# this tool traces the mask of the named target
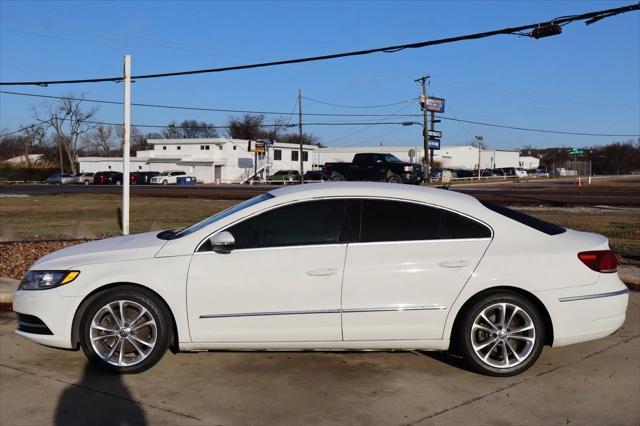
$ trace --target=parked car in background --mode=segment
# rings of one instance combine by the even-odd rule
[[[502,168],[498,168],[494,169],[494,173],[498,176],[511,177],[515,177],[520,178],[527,177],[527,172],[524,168],[518,167],[506,167]]]
[[[152,171],[145,171],[141,172],[130,172],[130,183],[138,185],[143,184],[151,184],[151,178],[160,175],[160,172]]]
[[[73,182],[71,183],[88,185],[94,182],[94,173],[92,172],[83,172],[77,174],[73,176]]]
[[[68,247],[41,258],[32,265],[13,296],[18,335],[47,346],[82,350],[93,364],[118,373],[140,373],[158,362],[170,346],[174,351],[240,350],[449,350],[463,357],[469,366],[482,374],[505,377],[523,372],[536,362],[545,345],[556,347],[602,338],[616,331],[624,323],[630,292],[616,273],[616,258],[603,235],[567,229],[507,208],[452,191],[375,183],[290,185],[252,198],[187,228],[104,239]]]
[[[280,170],[272,175],[268,176],[267,180],[274,183],[283,182],[300,182],[300,174],[298,170]]]
[[[313,170],[305,172],[306,173],[302,176],[305,182],[314,181],[324,181],[329,179],[327,177],[321,169],[319,170]]]
[[[455,174],[457,178],[468,178],[477,177],[477,171],[470,170],[464,169],[454,169]]]
[[[414,163],[404,162],[393,155],[388,153],[359,153],[354,156],[352,163],[334,162],[326,163],[323,168],[324,174],[334,181],[356,180],[375,181],[385,181],[391,183],[405,183],[420,184],[423,182],[425,173],[422,165]]]
[[[549,177],[549,172],[547,167],[545,166],[540,166],[540,167],[527,170],[527,172],[528,176],[545,177]]]
[[[74,176],[68,173],[55,173],[47,178],[46,181],[47,184],[59,184],[57,185],[65,184],[69,184],[74,183]]]
[[[93,182],[97,185],[121,185],[123,181],[123,175],[121,172],[111,171],[104,171],[95,173]]]
[[[160,184],[164,185],[173,184],[177,184],[177,179],[180,177],[185,177],[187,176],[186,172],[182,171],[165,171],[167,172],[162,172],[155,176],[151,177],[150,184]]]

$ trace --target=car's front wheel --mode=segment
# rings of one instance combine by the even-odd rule
[[[537,306],[521,295],[510,291],[502,291],[488,295],[477,300],[466,310],[456,337],[466,360],[473,369],[483,374],[494,376],[510,376],[518,374],[524,371],[534,364],[542,351],[545,341],[545,330],[543,317]]]
[[[156,296],[151,293],[130,286],[111,289],[100,294],[91,302],[84,314],[80,327],[82,348],[89,361],[105,369],[119,373],[136,373],[141,372],[153,366],[161,359],[169,345],[171,335],[170,316]]]

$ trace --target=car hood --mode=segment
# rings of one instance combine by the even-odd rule
[[[90,264],[149,258],[153,257],[167,241],[157,238],[158,231],[111,238],[79,244],[56,251],[41,258],[32,265],[30,269],[35,270],[62,270]]]

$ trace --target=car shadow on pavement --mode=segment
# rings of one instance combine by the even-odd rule
[[[415,351],[425,356],[453,367],[466,371],[474,373],[476,372],[470,368],[464,358],[447,352],[435,351]]]
[[[79,383],[68,386],[61,395],[56,408],[54,424],[58,426],[63,425],[107,425],[120,426],[147,425],[147,420],[143,409],[134,399],[124,384],[120,375],[106,372],[87,363]]]

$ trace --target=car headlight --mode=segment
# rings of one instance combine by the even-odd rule
[[[78,271],[29,271],[19,285],[18,290],[41,290],[53,288],[62,285],[67,284],[75,280],[79,276],[80,272]]]
[[[407,172],[412,172],[413,170],[413,166],[404,166],[404,171]]]

